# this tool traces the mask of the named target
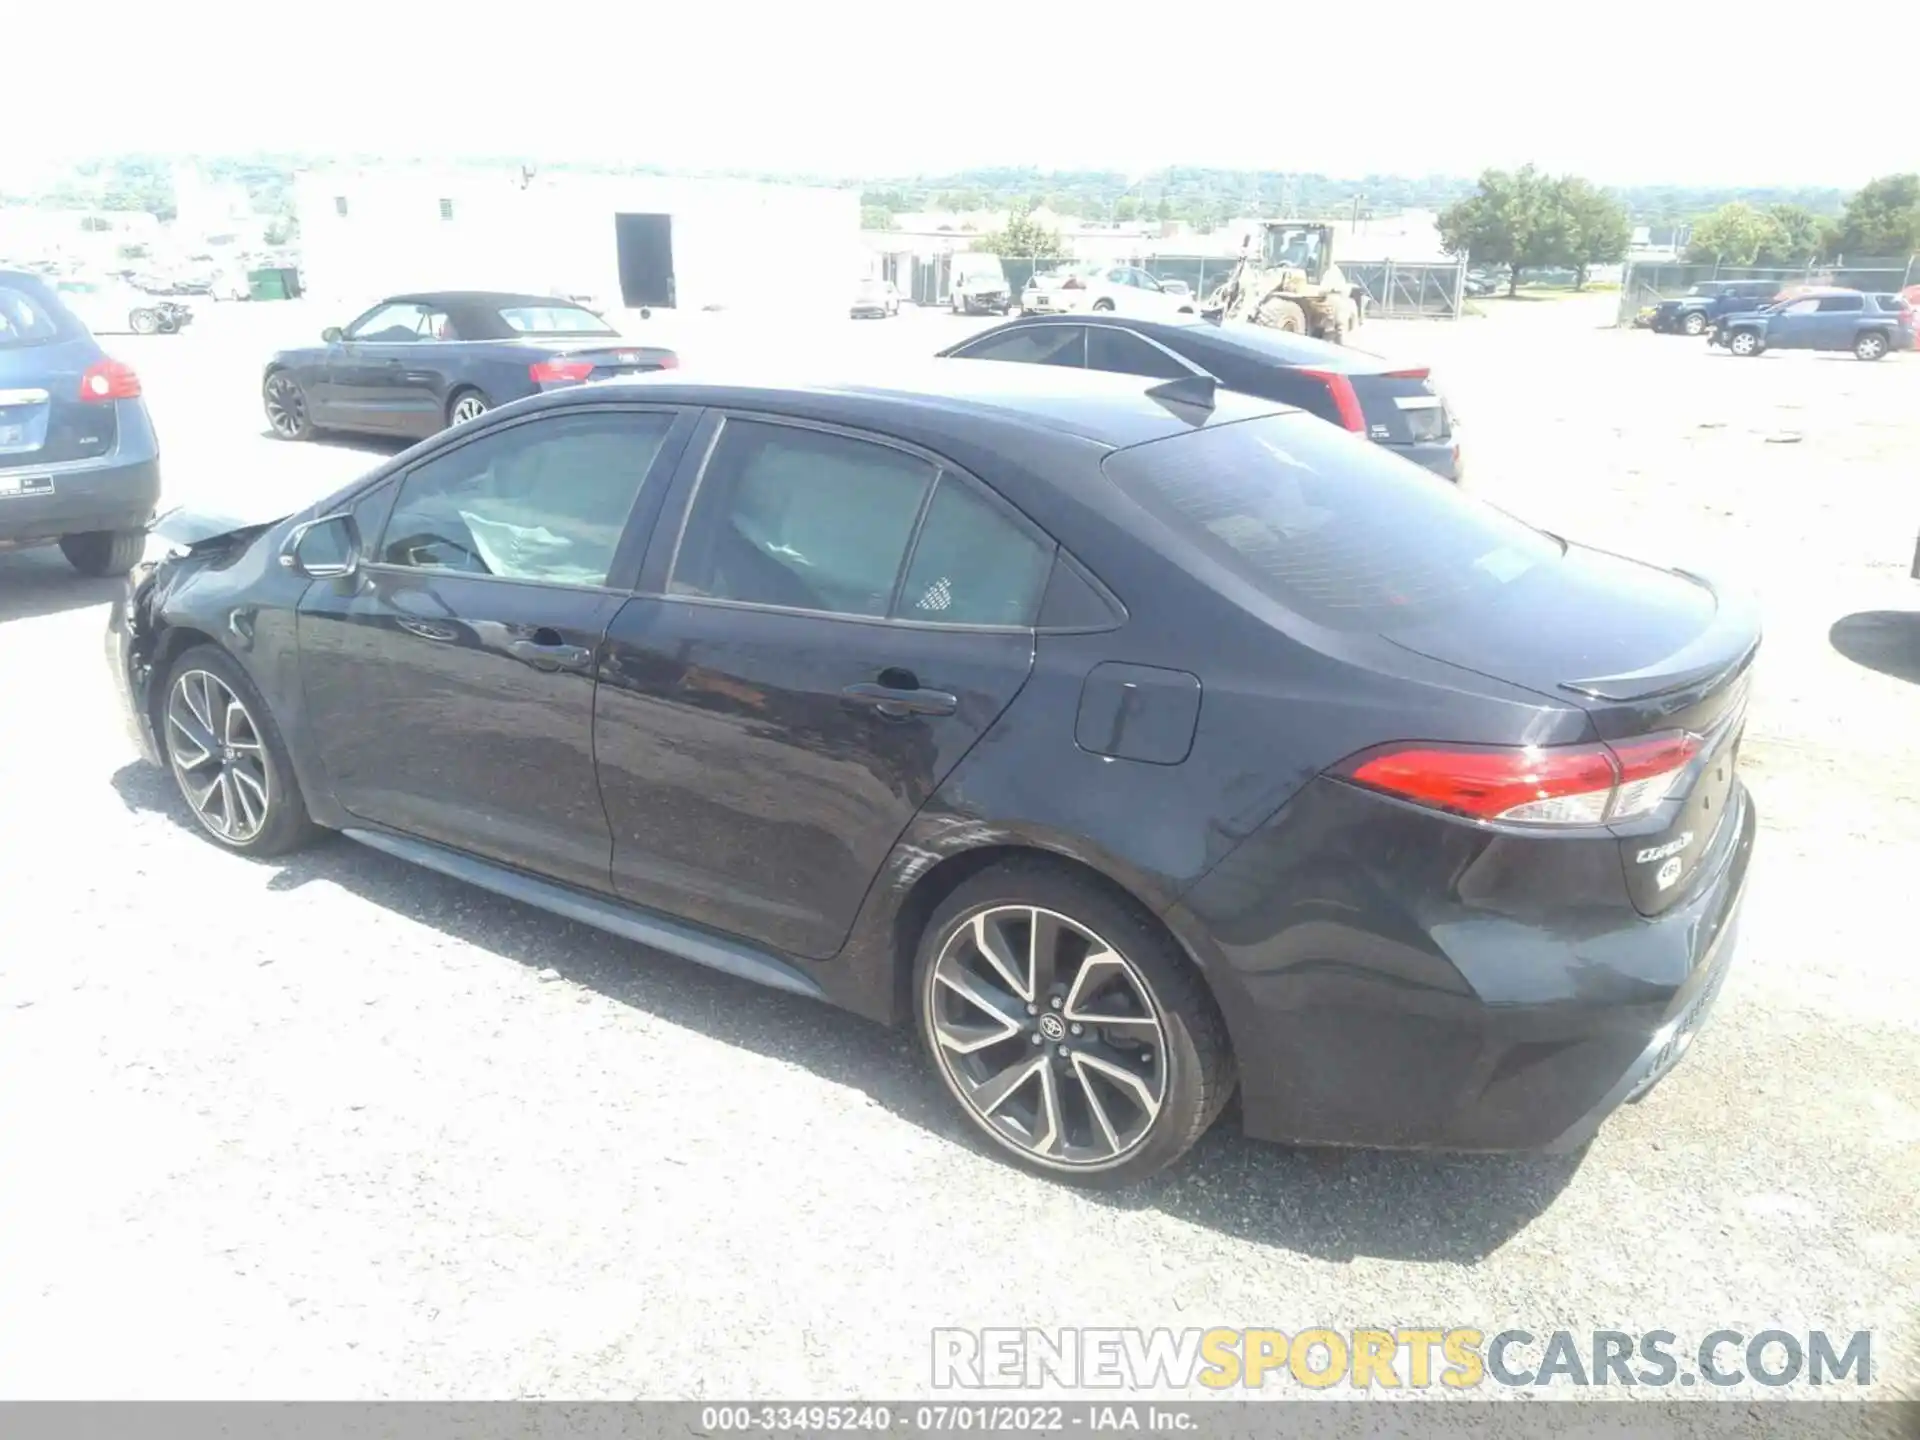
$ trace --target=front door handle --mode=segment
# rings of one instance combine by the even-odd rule
[[[882,715],[891,718],[905,718],[910,715],[953,715],[958,708],[958,698],[952,694],[935,690],[916,688],[897,688],[875,683],[861,683],[846,686],[842,693],[849,701],[870,706]]]
[[[542,671],[555,672],[562,670],[585,670],[591,666],[594,651],[587,647],[565,643],[543,643],[534,639],[519,639],[508,643],[507,650],[509,655]]]

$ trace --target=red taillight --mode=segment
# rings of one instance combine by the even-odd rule
[[[1426,381],[1430,378],[1430,369],[1426,367],[1418,367],[1384,372],[1384,378]]]
[[[529,368],[530,378],[537,383],[578,382],[590,377],[595,367],[592,362],[581,360],[549,359],[532,363]]]
[[[680,363],[677,355],[671,352],[664,352],[657,358],[657,367],[661,370],[678,368]]]
[[[1340,425],[1354,433],[1365,433],[1367,427],[1357,392],[1350,378],[1342,373],[1302,368],[1298,373],[1320,381],[1326,385],[1334,403]]]
[[[142,393],[140,382],[136,373],[131,367],[117,360],[105,358],[90,366],[81,376],[78,397],[83,402],[100,402],[138,398]]]
[[[1670,793],[1677,779],[1700,750],[1699,738],[1676,730],[1618,743],[1551,747],[1494,747],[1396,744],[1373,749],[1351,758],[1335,771],[1351,781],[1421,805],[1477,819],[1551,826],[1595,825],[1632,819],[1652,812]]]

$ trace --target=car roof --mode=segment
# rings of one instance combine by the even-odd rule
[[[448,309],[463,308],[561,307],[578,309],[585,308],[565,297],[514,292],[461,291],[415,292],[390,296],[380,304],[418,304],[436,306]]]
[[[947,360],[932,358],[824,379],[812,371],[791,375],[768,369],[653,372],[553,392],[542,400],[555,405],[585,403],[614,396],[718,407],[765,408],[776,413],[876,428],[925,428],[930,420],[961,421],[1049,432],[1117,449],[1193,430],[1287,411],[1291,408],[1217,388],[1210,410],[1149,393],[1162,383],[1129,376],[1011,362]]]
[[[1400,367],[1398,363],[1367,351],[1243,321],[1213,321],[1197,315],[1172,319],[1125,317],[1102,313],[1018,318],[968,337],[961,345],[999,331],[1042,326],[1077,325],[1127,330],[1149,337],[1183,354],[1210,349],[1234,349],[1251,361],[1347,374],[1373,374]]]

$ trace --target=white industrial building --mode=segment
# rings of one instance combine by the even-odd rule
[[[863,261],[858,192],[736,180],[370,166],[302,172],[295,181],[303,284],[309,296],[343,305],[366,303],[386,294],[432,289],[517,290],[588,297],[605,308],[844,308]]]

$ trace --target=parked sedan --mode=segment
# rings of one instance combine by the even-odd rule
[[[1197,307],[1191,293],[1169,291],[1147,271],[1130,265],[1078,264],[1036,276],[1021,296],[1022,314],[1113,313],[1159,318],[1196,313]]]
[[[679,359],[671,349],[627,341],[597,313],[553,296],[486,292],[438,292],[396,296],[379,303],[346,326],[323,330],[320,346],[279,352],[266,364],[262,394],[271,433],[286,440],[306,440],[323,429],[423,437],[522,397],[592,381],[676,367]]]
[[[691,961],[921,1030],[928,1059],[970,1129],[1002,1155],[1072,1181],[1112,1184],[1149,1174],[1186,1152],[1234,1095],[1253,1135],[1303,1142],[1486,1150],[1581,1144],[1617,1105],[1643,1095],[1689,1047],[1726,973],[1756,818],[1735,766],[1758,631],[1749,605],[1700,581],[1544,535],[1311,416],[1221,391],[1207,404],[1133,378],[1028,366],[935,363],[869,383],[722,386],[661,377],[526,400],[410,451],[315,505],[259,524],[169,515],[158,532],[181,548],[134,574],[110,621],[114,672],[135,734],[211,841],[256,856],[291,851],[322,829]]]
[[[0,270],[0,550],[56,542],[73,568],[93,577],[126,572],[140,556],[160,491],[157,442],[134,369],[108,355],[46,281],[31,273]]]
[[[897,289],[891,281],[870,278],[858,281],[850,308],[851,318],[888,318],[899,313],[900,297]]]
[[[940,356],[1098,370],[1164,380],[1206,375],[1243,394],[1297,406],[1458,483],[1464,472],[1454,418],[1426,368],[1397,366],[1368,353],[1263,326],[1196,319],[1160,321],[1091,314],[1073,319],[1022,317],[940,351]]]

